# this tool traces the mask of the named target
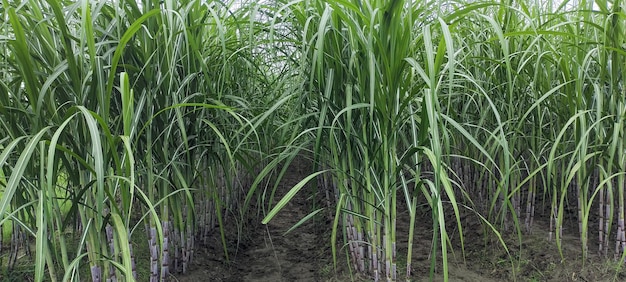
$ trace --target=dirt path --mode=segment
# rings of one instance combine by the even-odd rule
[[[311,221],[307,222],[288,234],[283,234],[312,210],[311,203],[304,197],[311,194],[301,190],[266,226],[262,226],[260,232],[255,232],[257,237],[237,262],[241,275],[242,281],[315,281],[318,268],[316,263],[321,239],[316,232],[315,224]],[[310,169],[304,160],[298,158],[293,162],[280,184],[277,192],[275,202],[279,200],[295,185],[308,175]]]
[[[319,228],[312,220],[305,223],[288,234],[283,234],[313,210],[313,200],[307,199],[312,193],[308,191],[309,187],[305,187],[266,225],[259,224],[260,218],[248,224],[251,228],[243,231],[242,237],[235,239],[237,231],[234,222],[227,223],[226,230],[229,243],[229,251],[234,252],[239,241],[239,247],[236,254],[231,254],[230,263],[226,263],[224,259],[219,234],[215,234],[214,242],[200,248],[196,253],[191,271],[187,274],[174,277],[172,281],[319,281],[319,270],[321,266],[318,261],[327,259],[324,253],[325,247],[328,243],[323,237],[323,228]],[[308,161],[298,156],[293,162],[280,183],[275,196],[274,203],[278,202],[291,188],[311,173],[311,168]]]

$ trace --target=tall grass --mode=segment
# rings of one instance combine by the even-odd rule
[[[328,215],[334,218],[330,243],[335,263],[341,250],[347,252],[353,270],[379,280],[410,278],[418,204],[426,201],[432,216],[431,279],[440,273],[446,281],[453,238],[458,238],[464,253],[462,213],[469,211],[504,244],[502,233],[512,234],[520,240],[529,233],[545,230],[561,251],[566,227],[574,222],[583,258],[594,252],[624,260],[626,243],[624,220],[626,94],[623,73],[626,68],[625,2],[621,1],[461,1],[351,0],[329,1],[310,0],[253,2],[219,1],[82,1],[32,0],[2,3],[0,32],[0,163],[0,225],[12,227],[8,255],[2,257],[2,266],[11,269],[22,252],[32,257],[34,280],[134,280],[140,275],[154,282],[188,270],[198,244],[219,235],[226,259],[234,252],[228,245],[225,225],[235,221],[240,229],[252,211],[270,221],[297,192],[326,194]],[[278,183],[297,154],[306,154],[315,161],[315,171],[273,205]],[[409,215],[409,234],[398,234],[398,215],[406,211]],[[137,261],[136,253],[149,253],[150,262]],[[316,179],[320,185],[313,192],[304,185]],[[400,243],[408,245],[405,255],[398,253]]]
[[[2,58],[2,129],[3,135],[1,160],[2,170],[2,225],[12,222],[14,234],[25,234],[23,243],[13,239],[10,244],[31,250],[30,242],[35,241],[34,280],[104,280],[137,280],[137,262],[134,257],[138,247],[147,248],[151,259],[147,268],[151,282],[167,278],[170,272],[186,272],[199,235],[206,237],[217,226],[224,239],[224,220],[255,167],[260,143],[247,141],[254,139],[249,100],[256,99],[267,80],[256,78],[264,74],[257,69],[252,51],[254,42],[240,39],[252,38],[260,26],[244,12],[234,13],[228,3],[189,1],[132,1],[100,2],[32,1],[13,3],[3,3],[2,49],[7,51]],[[58,199],[71,207],[64,212],[53,199]],[[139,243],[147,237],[148,246]]]
[[[332,170],[329,189],[335,193],[336,215],[331,244],[342,234],[354,270],[371,274],[374,279],[397,280],[396,225],[399,199],[411,216],[408,243],[411,247],[415,218],[415,203],[422,195],[430,205],[433,217],[433,253],[439,248],[446,280],[449,237],[445,222],[455,220],[463,247],[463,235],[459,209],[461,204],[485,219],[485,228],[491,229],[500,237],[500,231],[513,232],[520,240],[533,230],[537,204],[548,209],[544,217],[550,219],[549,234],[561,249],[566,210],[575,210],[582,255],[588,257],[590,223],[593,219],[592,207],[597,206],[601,222],[598,230],[601,253],[608,253],[608,239],[616,242],[615,256],[623,256],[623,223],[624,149],[622,145],[624,125],[624,86],[620,69],[624,67],[623,2],[562,1],[550,3],[405,1],[296,1],[289,4],[298,33],[295,37],[303,43],[297,54],[307,59],[302,62],[305,104],[316,111],[317,120],[310,131],[315,139],[315,157],[321,166]],[[412,251],[409,246],[406,268],[409,276]],[[438,255],[432,255],[431,279]]]
[[[371,272],[376,280],[383,276],[389,279],[396,279],[396,224],[398,199],[407,201],[406,206],[414,206],[414,196],[422,189],[432,200],[435,229],[440,230],[441,238],[445,242],[445,226],[439,223],[443,218],[442,195],[452,191],[441,165],[441,148],[437,116],[440,110],[436,96],[439,86],[440,69],[443,57],[438,56],[439,62],[435,62],[436,51],[431,38],[430,24],[439,24],[432,19],[417,27],[414,20],[429,13],[425,2],[383,1],[358,2],[338,1],[328,3],[321,1],[304,1],[297,4],[297,23],[304,26],[303,41],[308,43],[301,52],[309,58],[307,69],[311,73],[308,84],[310,100],[319,110],[314,149],[317,160],[334,170],[332,179],[338,199],[337,212],[345,210],[340,231],[337,221],[333,229],[333,247],[337,232],[343,231],[355,269],[360,272]],[[421,179],[419,167],[425,155],[435,167],[435,180],[424,186],[414,180]],[[421,46],[425,45],[424,58],[428,65],[423,67],[412,58]],[[425,77],[426,81],[417,81],[411,77],[411,67]],[[442,50],[454,47],[442,38]],[[410,172],[411,179],[400,178],[405,172]],[[445,258],[446,244],[441,246]],[[450,70],[455,67],[451,61]],[[414,221],[415,210],[411,214]]]

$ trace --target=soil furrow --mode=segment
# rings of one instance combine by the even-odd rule
[[[323,239],[325,227],[321,228],[312,220],[306,222],[287,234],[284,233],[312,211],[314,200],[305,198],[310,194],[309,187],[305,187],[266,225],[259,224],[261,218],[251,220],[245,228],[236,239],[237,229],[235,222],[226,220],[225,227],[229,250],[231,254],[230,261],[226,262],[223,256],[222,244],[217,229],[211,242],[205,246],[201,246],[196,253],[191,271],[187,274],[174,277],[172,281],[320,281],[319,270],[324,265],[319,265],[318,259],[327,260],[320,257],[323,253],[328,242]],[[299,157],[293,161],[278,187],[273,202],[277,203],[290,189],[311,173],[310,163]]]

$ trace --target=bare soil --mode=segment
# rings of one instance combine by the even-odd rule
[[[321,206],[320,197],[306,187],[268,224],[260,225],[260,218],[250,219],[246,229],[239,233],[234,222],[226,223],[230,254],[230,262],[224,259],[222,244],[218,232],[209,244],[200,247],[195,254],[189,274],[172,277],[171,281],[372,281],[370,277],[351,274],[343,248],[339,256],[340,265],[334,270],[329,244],[331,221],[327,213],[323,212],[288,234],[283,234],[291,227],[316,208]],[[563,240],[563,258],[559,253],[556,245],[548,240],[548,222],[539,210],[531,234],[522,234],[521,244],[516,233],[510,232],[501,235],[508,248],[503,247],[497,236],[470,210],[460,210],[464,239],[462,248],[458,229],[454,223],[447,226],[452,247],[448,254],[449,262],[449,281],[477,281],[481,282],[502,281],[626,281],[626,277],[616,261],[598,256],[594,251],[597,233],[590,233],[590,257],[583,262],[580,254],[577,225],[573,220],[567,226]],[[439,253],[432,274],[431,265],[433,227],[431,212],[423,202],[416,223],[410,281],[443,281],[441,258]],[[274,202],[278,201],[289,189],[311,173],[311,167],[304,159],[296,159],[279,185]],[[408,214],[400,209],[397,226],[399,276],[404,280],[408,235]],[[450,213],[448,222],[453,223],[455,218]]]
[[[329,243],[325,235],[327,231],[322,225],[323,216],[312,219],[304,223],[289,233],[285,234],[289,229],[314,210],[314,204],[318,202],[314,197],[307,199],[311,194],[310,187],[305,187],[266,225],[260,224],[260,218],[251,219],[246,228],[238,238],[229,238],[229,249],[234,251],[228,263],[224,258],[222,245],[218,232],[212,242],[206,246],[202,246],[195,256],[191,271],[187,274],[173,278],[173,281],[320,281],[324,275],[328,275],[329,271],[323,272],[328,266],[328,256],[326,247]],[[307,160],[297,159],[292,164],[281,181],[274,197],[274,203],[279,200],[295,185],[311,173]],[[231,222],[226,224],[227,237],[238,233],[235,224]]]

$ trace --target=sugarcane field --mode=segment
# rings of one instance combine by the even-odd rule
[[[0,242],[0,281],[169,281],[329,281],[626,281],[626,206],[626,0],[42,0],[3,0],[0,6]]]

